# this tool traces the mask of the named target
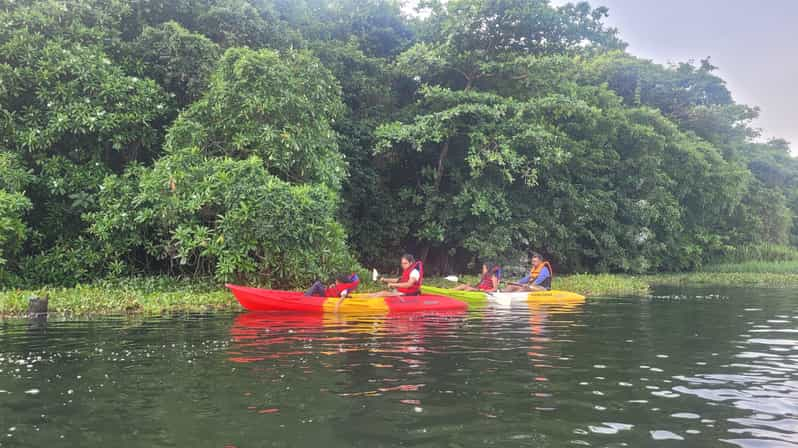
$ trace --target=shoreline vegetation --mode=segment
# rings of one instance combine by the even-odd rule
[[[0,291],[0,317],[18,317],[26,314],[30,296],[48,297],[50,314],[79,316],[133,314],[155,315],[176,312],[234,311],[241,309],[234,297],[225,287],[210,280],[178,279],[163,277],[135,277],[116,280],[102,280],[89,284],[82,284],[71,287],[46,287],[35,289],[12,289]],[[773,272],[729,272],[724,269],[735,265],[717,265],[700,272],[684,273],[671,273],[637,276],[609,274],[574,274],[557,277],[554,282],[554,289],[566,290],[582,294],[591,298],[614,297],[648,297],[655,287],[713,286],[764,287],[798,287],[798,269]],[[439,277],[431,277],[426,283],[433,286],[450,287],[454,284]],[[361,288],[361,292],[376,291],[381,285],[368,282]],[[463,277],[466,282],[475,283],[477,277]]]

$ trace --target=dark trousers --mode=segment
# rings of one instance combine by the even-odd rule
[[[308,290],[305,291],[304,296],[324,296],[326,292],[326,285],[319,281],[315,281]]]

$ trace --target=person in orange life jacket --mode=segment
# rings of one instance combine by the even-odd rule
[[[480,282],[475,286],[466,285],[466,284],[459,285],[453,289],[457,290],[472,291],[495,292],[498,290],[501,273],[501,268],[495,264],[492,269],[486,262],[482,267],[482,277]]]
[[[321,281],[316,281],[309,289],[304,292],[306,296],[338,297],[345,298],[356,289],[360,281],[358,276],[355,272],[350,274],[340,275],[336,278],[335,283],[325,286]]]
[[[382,282],[386,283],[389,288],[395,289],[395,291],[382,291],[368,295],[373,297],[384,296],[394,296],[398,295],[409,296],[413,296],[420,295],[420,288],[423,281],[423,265],[420,261],[416,261],[414,257],[408,253],[402,256],[400,263],[403,270],[403,275],[399,278],[380,278]]]
[[[505,292],[534,291],[543,291],[551,289],[551,283],[553,274],[553,270],[548,262],[543,260],[543,257],[538,253],[532,253],[532,268],[530,273],[516,283],[512,283],[502,291]]]

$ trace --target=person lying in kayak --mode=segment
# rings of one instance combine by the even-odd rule
[[[487,263],[482,265],[482,277],[479,283],[475,286],[466,285],[466,284],[459,285],[453,289],[457,290],[491,292],[496,292],[499,287],[501,272],[501,268],[495,264],[491,269]]]
[[[537,253],[532,253],[532,267],[530,273],[516,283],[510,283],[508,287],[502,291],[506,292],[535,291],[541,291],[550,290],[553,274],[553,270],[549,262],[543,260],[543,257]]]
[[[345,298],[356,289],[359,284],[360,280],[356,273],[350,273],[352,274],[340,275],[337,277],[334,283],[327,286],[319,281],[314,282],[312,286],[307,290],[305,292],[305,296],[340,297]]]
[[[403,270],[403,275],[399,278],[381,278],[380,281],[387,284],[387,286],[396,291],[381,291],[367,295],[373,297],[395,296],[399,295],[408,296],[413,296],[420,295],[420,290],[423,279],[423,264],[408,253],[402,256],[400,263]]]

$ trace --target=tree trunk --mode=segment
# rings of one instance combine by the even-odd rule
[[[435,189],[439,193],[444,172],[444,165],[449,152],[450,140],[446,139],[442,145],[438,160],[435,176]],[[425,244],[418,253],[417,256],[419,260],[427,260],[430,250],[430,244]],[[437,266],[438,273],[448,271],[448,254],[443,257],[442,263]],[[464,89],[465,92],[469,91],[472,87],[473,77],[469,76],[465,76],[466,82]]]
[[[429,254],[430,248],[429,244],[425,244],[416,256],[417,259],[424,262],[425,266],[426,265],[426,261]]]
[[[444,172],[444,163],[449,151],[449,140],[446,140],[444,143],[440,153],[436,172],[435,181],[435,187],[439,192],[441,182]]]

